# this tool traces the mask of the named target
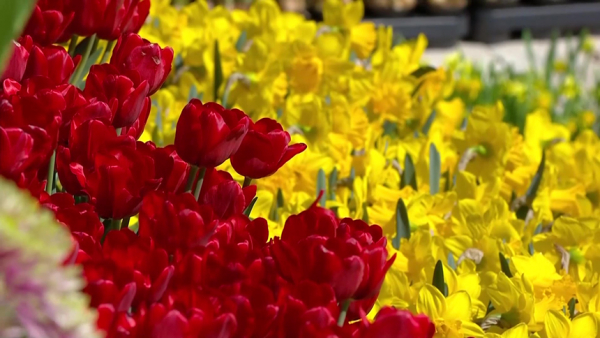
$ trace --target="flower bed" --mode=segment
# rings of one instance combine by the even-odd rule
[[[83,272],[83,294],[67,289],[76,300],[88,296],[90,311],[97,313],[97,333],[91,333],[91,315],[70,322],[56,316],[51,307],[20,313],[21,306],[35,306],[40,298],[0,292],[0,299],[13,304],[6,321],[0,320],[0,336],[88,337],[95,334],[117,337],[591,337],[597,336],[598,261],[597,251],[600,162],[595,124],[596,100],[576,81],[581,78],[576,59],[591,49],[584,34],[559,68],[551,51],[547,69],[519,74],[508,68],[486,72],[457,57],[438,70],[420,63],[427,38],[405,41],[393,36],[391,29],[362,22],[362,2],[325,1],[323,23],[308,21],[296,14],[281,12],[273,0],[257,0],[248,11],[230,11],[198,1],[178,8],[163,0],[101,1],[39,1],[0,78],[0,174],[9,181],[0,200],[0,240],[45,269]],[[32,198],[56,216],[49,229],[71,231],[72,248],[65,248],[65,234],[32,233],[30,214],[39,213]],[[28,249],[19,233],[60,244],[54,260],[38,258],[41,248]],[[0,290],[10,290],[10,268],[1,265]],[[16,185],[34,197],[25,198],[11,186]]]

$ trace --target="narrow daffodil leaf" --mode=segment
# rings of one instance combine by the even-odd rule
[[[448,294],[448,292],[444,277],[443,264],[440,260],[438,260],[435,266],[433,277],[432,285],[436,287],[446,298]]]
[[[242,31],[236,42],[236,50],[239,52],[243,52],[243,49],[246,44],[247,40],[247,33],[244,29],[244,31]]]
[[[400,248],[401,238],[410,239],[411,232],[410,231],[410,225],[407,211],[406,206],[403,200],[399,199],[397,203],[396,214],[396,237],[392,239],[392,244],[395,249],[399,250]]]
[[[367,206],[367,203],[363,203],[362,205],[363,211],[362,220],[368,224],[369,224],[369,218]]]
[[[317,180],[317,192],[316,190],[317,197],[320,196],[319,204],[321,207],[325,207],[326,201],[326,197],[325,195],[327,191],[327,182],[325,173],[323,169],[320,169],[318,173]],[[320,193],[323,192],[323,194]]]
[[[258,198],[259,197],[254,197],[248,206],[243,212],[245,216],[249,217],[254,206]]]
[[[284,198],[283,193],[281,189],[282,188],[278,188],[277,195],[277,207],[283,207],[284,205]]]
[[[499,257],[501,266],[502,273],[503,271],[505,275],[510,278],[513,276],[511,271],[510,270],[509,264],[507,260],[503,254],[501,253],[499,253]]]
[[[404,160],[404,166],[401,181],[401,188],[404,188],[405,186],[410,185],[415,191],[417,190],[416,175],[414,164],[409,154],[407,153]]]
[[[572,320],[575,316],[575,307],[578,302],[576,298],[571,298],[571,299],[568,304],[569,314],[569,315]]]
[[[430,166],[429,171],[429,176],[430,194],[433,195],[438,194],[440,186],[441,168],[441,160],[440,155],[434,143],[430,143],[429,155],[430,159],[429,166]]]
[[[452,253],[450,253],[449,252],[447,262],[448,260],[448,264],[454,271],[457,268],[455,259]]]
[[[531,72],[534,73],[536,72],[536,64],[535,55],[533,51],[532,42],[532,35],[530,30],[528,29],[527,29],[523,31],[522,35],[523,39],[525,42],[527,55],[530,69]]]
[[[335,166],[330,174],[329,181],[329,199],[331,200],[335,200],[335,192],[337,185],[338,177],[339,175],[338,170]]]
[[[422,132],[424,135],[428,135],[428,133],[436,117],[436,112],[434,109],[431,114],[429,116],[426,122],[423,126],[422,128]]]
[[[450,171],[448,170],[449,171],[445,171],[443,175],[444,175],[445,182],[444,185],[444,191],[450,191],[452,187],[454,182],[454,178],[451,178],[450,175]]]
[[[198,90],[195,84],[191,84],[193,85],[191,86],[188,95],[188,103],[191,99],[198,98]]]
[[[556,29],[554,29],[551,34],[551,42],[548,54],[546,63],[545,78],[546,85],[548,88],[552,88],[552,77],[554,69],[556,50],[557,40],[560,32]]]
[[[415,77],[418,78],[419,78],[431,72],[436,71],[436,68],[429,66],[423,66],[419,68],[411,73],[410,75]]]
[[[218,96],[219,89],[223,81],[223,75],[221,59],[218,40],[215,40],[214,47],[214,97],[213,95],[214,100],[217,100]]]
[[[531,184],[528,189],[526,193],[526,199],[527,205],[531,205],[531,204],[535,198],[538,190],[541,184],[542,179],[545,165],[545,151],[543,151],[541,161],[539,165],[536,173],[533,179]]]

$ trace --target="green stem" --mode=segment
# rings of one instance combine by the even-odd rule
[[[122,133],[122,128],[116,128],[116,132],[117,136],[120,136]]]
[[[192,192],[192,187],[197,175],[197,173],[199,169],[197,166],[191,165],[188,179],[186,184],[186,188],[185,191],[188,192]]]
[[[127,228],[129,227],[130,217],[127,217],[123,218],[123,219],[120,227],[123,228]]]
[[[195,199],[198,201],[201,190],[204,179],[205,173],[206,173],[206,169],[207,168],[203,167],[199,169],[198,179],[197,182],[194,192]]]
[[[77,82],[81,76],[86,63],[91,53],[92,49],[96,43],[96,39],[97,41],[96,35],[94,34],[86,47],[85,53],[83,54],[75,73],[71,79],[72,84],[77,84],[72,82]]]
[[[111,230],[114,230],[119,231],[121,229],[121,225],[122,221],[121,219],[112,219],[111,222]]]
[[[104,233],[101,239],[101,243],[102,245],[109,231],[115,230],[117,231],[121,229],[121,219],[106,219],[103,223],[105,228]]]
[[[346,317],[349,307],[351,303],[351,299],[347,299],[340,303],[340,313],[338,319],[337,324],[339,327],[343,327]]]
[[[176,6],[184,7],[189,4],[189,0],[176,0],[174,1]]]
[[[72,35],[68,48],[68,52],[71,57],[74,57],[75,55],[76,48],[78,39],[78,36],[75,34]]]
[[[252,181],[252,178],[249,177],[245,177],[244,180],[243,185],[242,187],[244,188],[250,186]]]
[[[51,195],[53,190],[55,173],[56,154],[56,150],[54,150],[51,156],[48,168],[47,180],[46,187],[46,192]]]
[[[110,56],[112,51],[115,44],[115,40],[109,40],[111,41],[107,41],[107,44],[102,56],[100,64],[103,64],[107,62],[109,57]]]

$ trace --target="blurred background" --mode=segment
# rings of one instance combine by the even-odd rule
[[[588,42],[600,41],[600,0],[581,1],[561,0],[364,0],[365,8],[365,21],[393,26],[395,39],[414,39],[421,33],[425,34],[430,43],[424,59],[434,65],[440,65],[455,52],[461,52],[468,59],[481,64],[487,64],[491,61],[507,62],[513,65],[516,70],[523,70],[529,66],[528,48],[534,49],[534,55],[546,56],[550,48],[552,34],[556,35],[556,56],[561,57],[571,48],[570,44],[576,45],[579,37],[585,33],[588,37]],[[321,20],[323,0],[278,0],[283,10],[300,13],[315,20]],[[241,9],[248,8],[252,0],[215,0],[212,4]],[[533,61],[541,65],[545,60],[536,60]],[[592,62],[590,70],[594,69],[597,62]],[[593,61],[600,60],[600,56],[595,56]],[[524,36],[530,43],[523,43]]]

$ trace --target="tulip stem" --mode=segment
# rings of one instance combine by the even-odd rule
[[[122,128],[116,128],[116,132],[117,136],[120,136],[122,133]]]
[[[101,239],[101,244],[103,244],[108,233],[109,232],[113,230],[119,231],[121,228],[121,219],[106,219],[103,223],[105,228],[104,233]]]
[[[55,173],[56,154],[56,150],[54,150],[50,158],[50,162],[49,162],[47,178],[46,188],[46,192],[51,195],[53,190]]]
[[[252,182],[252,178],[248,177],[245,177],[244,180],[243,185],[242,187],[244,188],[250,186]]]
[[[192,187],[197,175],[197,173],[199,169],[197,166],[192,165],[190,168],[189,176],[186,184],[186,188],[185,191],[188,192],[192,192]]]
[[[112,51],[115,44],[115,40],[109,40],[111,41],[107,41],[107,44],[102,56],[100,64],[103,64],[107,62],[109,57],[110,56]]]
[[[199,200],[199,198],[201,190],[203,184],[204,178],[206,171],[206,167],[203,167],[199,169],[198,178],[195,189],[194,194],[196,200]]]
[[[71,79],[73,83],[73,81],[77,82],[82,77],[82,73],[88,60],[97,39],[95,34],[93,35],[92,35],[86,47],[86,49],[80,61],[76,70]],[[75,85],[78,83],[74,83]]]
[[[68,52],[71,57],[73,58],[75,55],[76,48],[78,39],[78,35],[74,34],[73,34],[70,41],[68,48]]]
[[[342,328],[345,322],[347,313],[352,300],[350,299],[346,299],[340,303],[340,313],[338,318],[337,325]]]
[[[128,228],[129,226],[130,221],[130,217],[126,217],[124,218],[123,218],[120,228]]]
[[[121,219],[112,219],[111,222],[111,230],[114,230],[119,231],[121,229],[121,225],[122,221]]]

